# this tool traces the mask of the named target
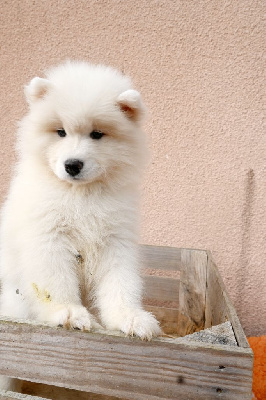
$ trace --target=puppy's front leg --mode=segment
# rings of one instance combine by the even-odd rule
[[[44,237],[35,240],[34,252],[30,255],[24,252],[23,255],[23,263],[24,269],[22,277],[22,286],[20,292],[29,304],[30,312],[34,319],[56,325],[85,330],[89,330],[93,327],[98,325],[81,302],[78,276],[77,269],[76,256],[70,244],[58,236],[48,240]]]
[[[101,267],[102,274],[100,278],[97,293],[97,303],[99,308],[102,321],[107,329],[116,330],[120,330],[127,335],[135,335],[143,339],[149,340],[153,337],[160,335],[161,331],[159,324],[152,314],[143,310],[141,303],[142,291],[142,282],[139,273],[139,267],[137,249],[133,247],[131,243],[126,243],[119,240],[106,250]]]

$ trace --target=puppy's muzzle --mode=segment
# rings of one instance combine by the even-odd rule
[[[82,161],[75,159],[67,159],[65,163],[65,169],[68,174],[73,177],[79,174],[82,169],[84,164],[83,163]]]

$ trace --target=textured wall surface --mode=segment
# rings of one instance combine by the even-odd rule
[[[190,0],[151,0],[147,1],[103,0],[57,0],[2,0],[0,19],[0,106],[1,119],[0,138],[1,144],[0,193],[2,201],[9,185],[11,166],[15,158],[13,148],[16,123],[26,110],[22,87],[25,83],[48,67],[68,58],[110,64],[131,75],[142,93],[150,112],[146,127],[151,143],[151,162],[144,178],[142,211],[142,241],[146,243],[210,249],[219,267],[247,334],[256,335],[266,333],[266,135],[263,131],[263,50],[265,34],[262,17],[265,10],[265,0]]]

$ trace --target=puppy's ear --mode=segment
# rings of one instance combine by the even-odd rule
[[[120,94],[117,100],[117,102],[119,106],[121,111],[124,112],[129,119],[135,122],[140,121],[145,115],[146,108],[145,107],[142,101],[140,93],[137,91],[132,89],[124,92]]]
[[[24,88],[26,98],[29,104],[31,104],[37,101],[38,100],[43,98],[51,86],[51,83],[46,79],[45,79],[37,77],[33,78],[29,84],[30,85],[25,86],[25,90]]]

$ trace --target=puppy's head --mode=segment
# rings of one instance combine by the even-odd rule
[[[60,180],[69,182],[73,184],[89,184],[97,181],[106,182],[116,181],[121,182],[138,171],[141,164],[145,147],[145,139],[140,127],[145,111],[140,94],[133,89],[129,78],[108,67],[91,65],[86,63],[77,63],[69,62],[49,71],[45,79],[35,77],[25,89],[26,97],[30,107],[30,111],[22,123],[20,146],[23,156],[27,158],[33,158],[48,169]]]

